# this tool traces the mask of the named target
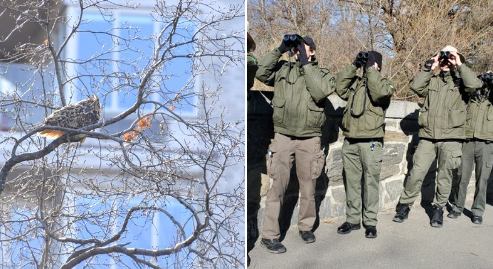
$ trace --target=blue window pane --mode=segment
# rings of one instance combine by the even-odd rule
[[[149,212],[139,212],[133,215],[132,221],[128,223],[127,230],[123,236],[122,242],[130,242],[129,247],[152,249],[162,249],[174,247],[178,243],[189,237],[193,233],[194,223],[191,218],[190,212],[178,202],[172,200],[161,206],[172,215],[174,219],[182,225],[185,234],[181,235],[181,230],[170,220],[166,214],[158,211],[153,211],[153,214],[145,214]],[[189,254],[183,250],[176,254],[154,258],[147,257],[146,260],[149,260],[163,268],[167,268],[177,262],[184,264],[188,264]],[[122,256],[117,259],[124,264],[131,264],[133,261],[130,257]],[[128,209],[132,206],[136,206],[140,203],[135,198],[129,206]],[[119,223],[124,222],[124,215],[119,217]]]
[[[93,199],[89,196],[78,198],[76,210],[77,210],[77,215],[84,215],[84,218],[77,219],[69,232],[69,237],[87,240],[90,239],[95,239],[104,240],[110,238],[112,235],[112,231],[105,225],[101,225],[101,223],[110,223],[109,216],[102,212],[112,212],[113,210],[111,203],[99,203],[99,200]],[[97,255],[90,259],[86,260],[75,267],[78,269],[87,268],[89,264],[92,265],[88,268],[108,268],[112,263],[111,257],[108,255]],[[97,212],[101,212],[101,214],[93,214]],[[80,248],[88,247],[85,245]],[[75,251],[80,250],[77,247]]]
[[[140,81],[141,74],[149,64],[154,50],[154,44],[152,40],[154,22],[149,15],[140,15],[135,14],[131,15],[123,15],[119,17],[120,27],[118,35],[124,40],[127,40],[131,42],[121,42],[120,47],[121,53],[118,54],[118,59],[117,70],[126,75],[119,78],[118,85],[128,85],[128,76],[130,76],[130,85],[122,87],[118,95],[118,105],[121,110],[125,109],[133,105],[136,101],[138,88]]]
[[[76,93],[71,102],[83,99],[97,91],[99,98],[107,111],[122,111],[132,106],[135,102],[142,73],[145,72],[151,62],[155,48],[155,36],[159,31],[158,27],[164,26],[153,21],[152,17],[148,14],[138,12],[118,14],[114,17],[108,18],[94,12],[85,14],[84,18],[87,23],[82,24],[77,35],[78,39],[76,57],[79,62],[76,66],[77,86]],[[156,93],[149,95],[150,100],[162,103],[168,103],[168,108],[173,107],[176,112],[194,113],[197,100],[195,89],[195,81],[191,79],[193,71],[193,62],[194,46],[190,41],[194,35],[195,27],[187,21],[180,21],[171,41],[174,46],[166,56],[168,59],[154,77],[148,89]],[[167,29],[162,38],[168,38],[171,29]]]
[[[44,250],[45,244],[43,231],[38,227],[37,223],[28,219],[37,214],[33,208],[18,208],[16,207],[12,209],[10,220],[7,224],[0,229],[0,240],[7,240],[7,243],[0,244],[0,258],[4,261],[9,261],[12,265],[17,264],[21,268],[33,268],[37,265],[33,262],[32,256],[40,258]]]
[[[162,85],[160,85],[159,94],[162,99],[167,100],[174,99],[177,95],[184,96],[177,101],[173,103],[177,112],[182,112],[189,113],[194,112],[195,108],[194,106],[197,102],[197,98],[195,94],[195,81],[190,80],[193,73],[193,62],[194,46],[190,41],[193,37],[194,31],[195,30],[192,24],[186,21],[181,21],[178,24],[171,43],[178,46],[172,49],[170,54],[174,57],[163,64],[163,67],[159,74],[163,81]],[[164,35],[164,39],[168,37],[171,31],[167,29],[167,31]]]
[[[160,227],[157,235],[159,236],[159,246],[161,249],[169,247],[174,247],[176,243],[184,240],[184,238],[188,238],[193,232],[195,223],[192,215],[185,207],[175,200],[171,200],[166,206],[166,210],[183,226],[183,230],[185,234],[181,237],[181,232],[165,214],[160,212],[155,214],[159,219]],[[164,257],[159,259],[158,265],[163,268],[168,268],[175,264],[179,263],[181,267],[189,267],[193,256],[194,255],[183,250],[177,254]]]
[[[91,95],[98,91],[98,96],[101,101],[107,108],[111,108],[112,104],[112,77],[109,75],[113,72],[112,67],[112,63],[113,41],[111,35],[112,23],[107,21],[99,14],[88,14],[83,18],[89,22],[81,25],[77,37],[78,43],[77,45],[78,51],[76,60],[80,62],[75,69],[79,77],[77,85],[78,91],[75,96],[76,100],[81,100],[87,98],[87,95]]]

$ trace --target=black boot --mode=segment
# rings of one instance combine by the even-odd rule
[[[473,216],[472,218],[472,222],[475,224],[482,224],[483,218],[480,216]]]
[[[461,217],[461,213],[460,212],[452,211],[454,210],[450,211],[448,215],[447,216],[447,217],[453,219],[457,219],[460,215]]]
[[[353,230],[359,230],[361,226],[358,222],[358,224],[353,224],[348,222],[344,222],[339,228],[338,226],[337,232],[340,234],[347,234],[351,232]]]
[[[277,239],[266,239],[262,238],[261,241],[261,245],[262,245],[267,248],[267,249],[269,252],[278,254],[286,252],[286,249],[284,245]]]
[[[399,203],[396,207],[396,214],[393,219],[394,222],[402,223],[404,220],[408,218],[408,213],[409,215],[410,209],[409,204],[403,204]]]
[[[431,226],[437,228],[438,228],[442,227],[443,223],[443,209],[442,207],[438,205],[434,205],[433,208],[433,215],[431,221]]]
[[[299,231],[299,234],[304,242],[307,244],[312,243],[316,241],[316,238],[312,231]]]
[[[377,236],[377,231],[375,226],[369,226],[371,225],[364,227],[366,228],[365,235],[366,238],[376,238]]]

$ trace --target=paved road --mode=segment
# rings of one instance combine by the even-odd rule
[[[298,234],[297,227],[292,225],[283,242],[287,249],[285,254],[271,254],[257,242],[254,249],[249,253],[252,260],[249,269],[278,268],[287,269],[342,268],[346,269],[355,268],[361,269],[368,268],[397,268],[402,269],[445,268],[449,269],[456,268],[493,268],[493,206],[487,205],[483,223],[479,225],[473,224],[469,218],[463,214],[457,219],[453,220],[446,217],[447,212],[444,213],[444,224],[442,228],[434,228],[429,225],[429,218],[424,208],[416,204],[412,209],[408,219],[403,223],[396,223],[392,221],[394,211],[379,212],[378,237],[374,239],[365,238],[363,228],[346,235],[337,234],[336,230],[339,225],[343,223],[344,219],[323,222],[315,233],[317,240],[314,244],[304,244]],[[470,207],[470,200],[466,207]]]

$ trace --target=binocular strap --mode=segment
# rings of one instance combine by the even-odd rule
[[[362,110],[358,113],[354,112],[354,104],[356,99],[356,95],[357,93],[355,91],[353,98],[353,102],[351,103],[350,112],[353,117],[357,118],[361,117],[364,113],[366,109],[367,96],[368,86],[368,79],[366,75],[366,70],[364,70],[363,78],[364,80],[365,86],[364,93],[363,106]]]

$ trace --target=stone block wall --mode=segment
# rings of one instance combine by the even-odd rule
[[[417,112],[420,105],[411,102],[393,101],[386,113],[386,132],[384,140],[384,153],[380,181],[380,211],[395,208],[402,190],[405,178],[412,165],[412,159],[418,140]],[[344,138],[339,127],[345,102],[333,94],[326,108],[327,120],[322,141],[326,148],[327,156],[325,169],[317,183],[316,199],[318,208],[319,219],[315,225],[318,226],[320,220],[324,221],[345,216],[345,193],[342,176],[342,161],[341,152]],[[298,192],[299,188],[295,175],[295,171],[292,171],[291,181],[286,194],[280,221],[282,230],[297,222],[297,203],[299,196]],[[434,196],[436,164],[433,164],[423,183],[421,198],[421,203],[431,203]],[[266,194],[270,185],[270,179],[265,175],[262,179],[262,200],[259,219],[261,224],[263,208]],[[469,187],[468,198],[472,199],[474,191],[474,180],[472,179]],[[493,197],[493,184],[489,185],[489,197]]]

